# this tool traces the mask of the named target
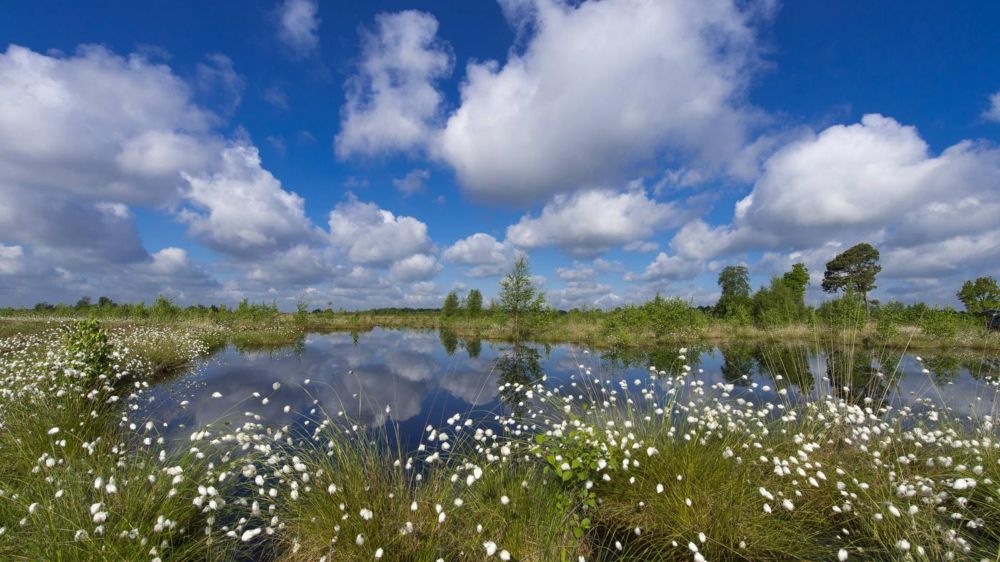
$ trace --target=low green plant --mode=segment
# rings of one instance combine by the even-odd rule
[[[950,338],[955,336],[958,331],[958,321],[954,312],[952,310],[935,308],[927,311],[920,324],[922,331],[927,335],[938,338]]]
[[[619,461],[614,451],[600,443],[590,431],[574,429],[557,436],[550,433],[536,435],[534,454],[545,460],[544,474],[554,474],[560,490],[556,494],[556,508],[575,539],[580,540],[592,527],[591,515],[597,508],[598,497],[594,487],[603,474],[613,473]]]
[[[77,323],[67,332],[64,338],[65,350],[69,355],[81,362],[88,377],[92,381],[103,375],[108,376],[111,369],[113,348],[109,340],[108,333],[97,320],[89,319]]]

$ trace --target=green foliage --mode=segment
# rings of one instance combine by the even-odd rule
[[[465,312],[471,317],[477,317],[482,313],[483,305],[483,300],[482,293],[477,289],[471,289],[465,299]]]
[[[752,297],[751,308],[754,322],[760,327],[781,326],[804,320],[807,315],[807,310],[804,300],[805,290],[809,281],[808,269],[802,263],[795,263],[792,268],[781,277],[773,277],[768,287],[763,287]]]
[[[457,349],[458,341],[457,335],[454,331],[447,328],[441,328],[439,331],[439,339],[447,354],[449,355],[453,355]]]
[[[308,304],[306,300],[301,296],[296,303],[296,309],[295,318],[296,322],[300,324],[304,324],[308,319]]]
[[[745,317],[749,309],[751,288],[747,266],[727,266],[719,273],[718,284],[721,289],[721,295],[715,307],[715,314],[721,317]]]
[[[614,450],[603,446],[590,432],[580,429],[573,429],[557,437],[553,435],[539,434],[535,436],[536,447],[534,453],[545,460],[545,473],[553,473],[562,487],[556,495],[556,507],[575,539],[580,540],[592,527],[590,513],[597,509],[597,496],[594,485],[601,478],[601,474],[614,471],[620,462]]]
[[[242,320],[261,321],[275,318],[279,313],[278,309],[275,303],[269,306],[262,303],[260,304],[255,303],[251,304],[245,297],[238,305],[233,316],[238,320]]]
[[[169,298],[163,295],[159,295],[154,302],[154,303],[150,310],[151,317],[158,319],[169,319],[177,317],[182,310],[173,303]]]
[[[515,261],[510,272],[500,281],[499,302],[499,308],[513,318],[515,334],[520,334],[525,327],[521,320],[528,314],[541,312],[546,306],[544,294],[535,287],[531,279],[529,266],[526,258],[522,253]]]
[[[797,297],[799,303],[804,309],[804,297],[806,288],[809,282],[809,275],[808,270],[804,264],[797,263],[792,266],[792,269],[784,274],[782,278],[784,283]]]
[[[849,287],[847,291],[842,297],[823,302],[816,313],[823,323],[829,327],[839,329],[852,328],[856,329],[864,326],[866,321],[865,303],[860,296]]]
[[[459,300],[456,291],[452,290],[447,295],[442,306],[441,313],[448,318],[457,314],[459,307]]]
[[[877,339],[884,342],[891,340],[897,336],[899,332],[898,328],[902,324],[906,311],[905,306],[897,301],[890,301],[888,304],[879,306],[875,311],[874,318],[876,322],[875,335]]]
[[[876,288],[875,279],[881,268],[878,262],[880,257],[878,250],[868,243],[860,243],[843,252],[827,263],[822,286],[824,291],[832,293],[850,289],[861,295],[867,308],[869,292]]]
[[[478,358],[481,352],[482,346],[482,342],[480,338],[471,338],[473,339],[468,339],[463,342],[469,358],[474,359]]]
[[[107,331],[94,319],[78,322],[65,336],[64,344],[67,352],[70,356],[76,358],[83,363],[89,381],[95,381],[100,377],[108,375],[111,371],[113,347],[109,340]]]
[[[752,303],[753,319],[758,326],[765,327],[786,325],[800,320],[804,315],[804,306],[801,295],[794,286],[790,286],[785,278],[773,277],[769,287],[763,287],[753,296]]]
[[[978,313],[993,309],[1000,309],[1000,285],[998,285],[997,280],[991,276],[986,276],[971,280],[967,280],[957,293],[957,297],[965,306],[967,311],[971,313]]]
[[[953,337],[957,334],[959,325],[959,320],[955,311],[950,309],[941,309],[935,308],[928,311],[924,316],[920,324],[922,331],[928,335],[939,338],[948,338]]]
[[[700,311],[692,307],[686,302],[679,298],[664,299],[658,295],[652,300],[643,305],[643,311],[656,337],[661,338],[673,334],[681,334],[697,332],[706,325],[706,318]]]
[[[648,329],[655,338],[661,340],[676,337],[688,337],[700,333],[708,323],[705,313],[679,298],[665,299],[658,294],[654,299],[641,305],[628,305],[609,312],[602,328],[603,333],[614,338],[618,344],[630,345],[638,343],[635,339]]]

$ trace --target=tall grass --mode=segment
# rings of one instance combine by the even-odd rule
[[[149,342],[151,338],[169,338],[176,354],[191,357],[201,352],[197,342],[180,334],[141,332],[112,336],[92,323],[74,329],[0,340],[6,352],[0,367],[0,506],[0,560],[69,560],[226,559],[233,545],[211,539],[212,515],[190,508],[200,482],[190,475],[215,476],[218,470],[203,452],[168,451],[153,424],[138,426],[128,420],[127,412],[137,406],[137,397],[157,369],[141,355],[139,342]]]

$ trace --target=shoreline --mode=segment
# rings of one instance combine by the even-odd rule
[[[164,319],[99,317],[95,318],[111,326],[159,326],[184,327],[204,334],[209,347],[231,343],[240,347],[273,347],[293,344],[308,333],[356,332],[361,333],[377,328],[388,329],[447,330],[462,339],[478,339],[497,342],[511,342],[519,339],[536,343],[584,345],[596,349],[654,349],[663,345],[686,344],[840,344],[869,348],[887,348],[918,351],[956,350],[1000,353],[1000,333],[963,331],[952,337],[937,337],[922,333],[916,326],[899,326],[895,334],[887,337],[879,335],[873,322],[863,328],[834,328],[802,324],[765,328],[747,325],[735,326],[716,321],[704,327],[664,333],[658,336],[647,326],[634,326],[623,336],[621,331],[610,333],[599,319],[553,317],[544,320],[517,339],[504,319],[493,316],[444,318],[435,314],[337,314],[333,315],[310,315],[281,314],[269,319],[251,320],[221,320],[209,318],[182,318]],[[0,337],[36,332],[60,325],[72,324],[87,317],[0,317]]]

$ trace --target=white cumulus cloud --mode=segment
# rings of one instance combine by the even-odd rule
[[[200,176],[183,174],[190,187],[185,196],[192,206],[181,213],[182,220],[189,224],[191,233],[206,244],[227,254],[246,257],[262,256],[274,251],[290,247],[313,236],[312,225],[304,213],[304,200],[296,194],[282,189],[281,184],[273,175],[262,167],[257,149],[251,146],[235,145],[224,149],[219,170],[213,174]]]
[[[342,159],[356,154],[370,156],[397,150],[406,151],[425,147],[434,129],[444,98],[435,86],[435,81],[450,74],[452,63],[450,50],[435,38],[438,24],[434,16],[418,11],[406,11],[398,13],[380,14],[376,17],[377,32],[363,32],[363,52],[357,73],[347,84],[346,100],[341,112],[341,128],[335,139],[336,152]]]
[[[617,246],[645,239],[658,230],[676,223],[684,214],[671,203],[660,203],[650,198],[643,188],[631,188],[623,192],[604,189],[597,189],[556,195],[551,202],[545,205],[539,216],[526,215],[517,223],[507,228],[507,241],[521,248],[537,248],[547,246],[557,246],[574,255],[596,255]]]
[[[512,262],[513,256],[509,246],[496,240],[493,236],[485,233],[476,233],[458,241],[444,251],[443,256],[445,260],[462,265],[472,266],[467,272],[468,276],[479,278],[497,276],[505,272]]]
[[[752,18],[760,12],[729,0],[609,0],[572,3],[555,0],[505,2],[506,12],[517,16],[520,30],[533,30],[522,51],[512,50],[503,64],[493,61],[469,63],[461,90],[461,105],[449,118],[437,145],[437,154],[454,168],[462,184],[472,193],[486,198],[523,201],[598,181],[618,181],[664,155],[709,175],[719,171],[745,147],[754,112],[744,101],[744,90],[757,61]]]
[[[429,279],[441,272],[442,267],[434,256],[423,254],[415,254],[396,262],[389,268],[389,274],[392,279],[406,282],[421,281]]]
[[[412,217],[395,215],[390,211],[379,208],[377,204],[361,202],[355,196],[350,196],[346,201],[339,204],[329,213],[329,238],[335,246],[342,249],[351,261],[362,264],[385,265],[418,254],[431,252],[433,245],[427,233],[427,225]]]
[[[656,257],[639,276],[628,272],[624,278],[630,281],[634,280],[653,281],[680,280],[693,278],[703,270],[702,261],[686,259],[679,256],[671,256],[664,252],[660,252]]]

